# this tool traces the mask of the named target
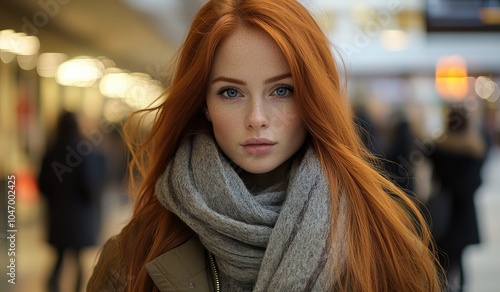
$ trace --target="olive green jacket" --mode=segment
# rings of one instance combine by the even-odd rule
[[[197,235],[182,245],[167,252],[159,256],[146,264],[146,270],[160,291],[165,292],[169,291],[212,292],[217,291],[216,283],[218,283],[218,273],[213,258],[206,250],[199,240]],[[88,284],[88,291],[96,292],[111,291],[120,291],[124,290],[126,283],[126,277],[119,267],[114,267],[106,272],[105,282],[98,283],[94,274]],[[112,238],[105,246],[95,267],[95,271],[99,271],[104,262],[109,260],[115,262],[119,262],[112,257],[117,257],[116,248],[116,242]]]

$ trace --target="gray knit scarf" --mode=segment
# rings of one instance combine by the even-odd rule
[[[346,207],[345,199],[341,195],[336,225],[330,223],[331,199],[328,185],[322,173],[320,164],[312,149],[306,150],[303,157],[295,159],[287,179],[281,184],[253,194],[247,188],[236,171],[218,149],[211,136],[198,135],[183,144],[156,184],[156,193],[161,203],[182,220],[198,235],[202,243],[215,257],[220,270],[222,291],[328,291],[333,284],[333,280],[343,271],[347,252],[345,223]]]

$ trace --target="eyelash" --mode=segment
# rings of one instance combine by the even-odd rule
[[[277,85],[273,91],[273,93],[277,91],[279,89],[285,89],[289,91],[288,94],[287,94],[283,96],[277,96],[280,98],[285,98],[293,95],[294,91],[294,90],[293,86],[287,85]]]
[[[225,93],[229,90],[233,90],[239,93],[237,94],[240,94],[240,92],[236,89],[232,87],[228,86],[225,86],[216,91],[216,94],[219,96],[221,96],[226,99],[232,99],[236,98],[234,97],[225,96],[224,93]]]
[[[219,96],[221,96],[226,99],[233,99],[237,97],[231,97],[224,95],[228,90],[233,90],[237,92],[238,94],[242,94],[235,88],[230,86],[226,86],[217,90],[216,93]],[[279,89],[285,89],[289,91],[289,93],[283,96],[278,96],[278,98],[285,98],[290,96],[293,95],[294,91],[294,89],[292,86],[288,85],[277,85],[272,92],[275,95],[274,93]]]

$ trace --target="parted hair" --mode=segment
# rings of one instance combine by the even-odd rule
[[[361,141],[348,98],[340,60],[332,52],[332,45],[307,9],[295,0],[215,0],[206,2],[195,16],[185,40],[178,53],[173,74],[166,89],[164,102],[154,109],[154,121],[142,141],[129,141],[132,152],[131,172],[138,182],[134,192],[134,208],[131,220],[117,237],[121,264],[127,275],[127,291],[158,291],[145,268],[146,263],[188,240],[194,233],[176,217],[162,206],[155,195],[155,183],[175,154],[181,143],[191,136],[200,132],[211,133],[211,126],[203,115],[210,73],[216,49],[221,41],[242,26],[263,30],[276,42],[287,61],[292,74],[296,106],[308,130],[308,139],[317,154],[330,187],[333,205],[337,203],[339,190],[343,190],[348,199],[347,222],[348,251],[346,268],[336,283],[335,291],[441,291],[440,269],[436,261],[431,236],[417,204],[395,185],[380,171],[375,158],[364,146]],[[94,271],[98,277],[104,271]],[[103,264],[102,269],[110,268]]]

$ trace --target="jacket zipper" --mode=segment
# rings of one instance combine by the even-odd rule
[[[215,260],[213,254],[210,252],[208,252],[210,264],[214,277],[215,284],[215,288],[216,292],[220,292],[220,285],[219,276],[215,262]]]

